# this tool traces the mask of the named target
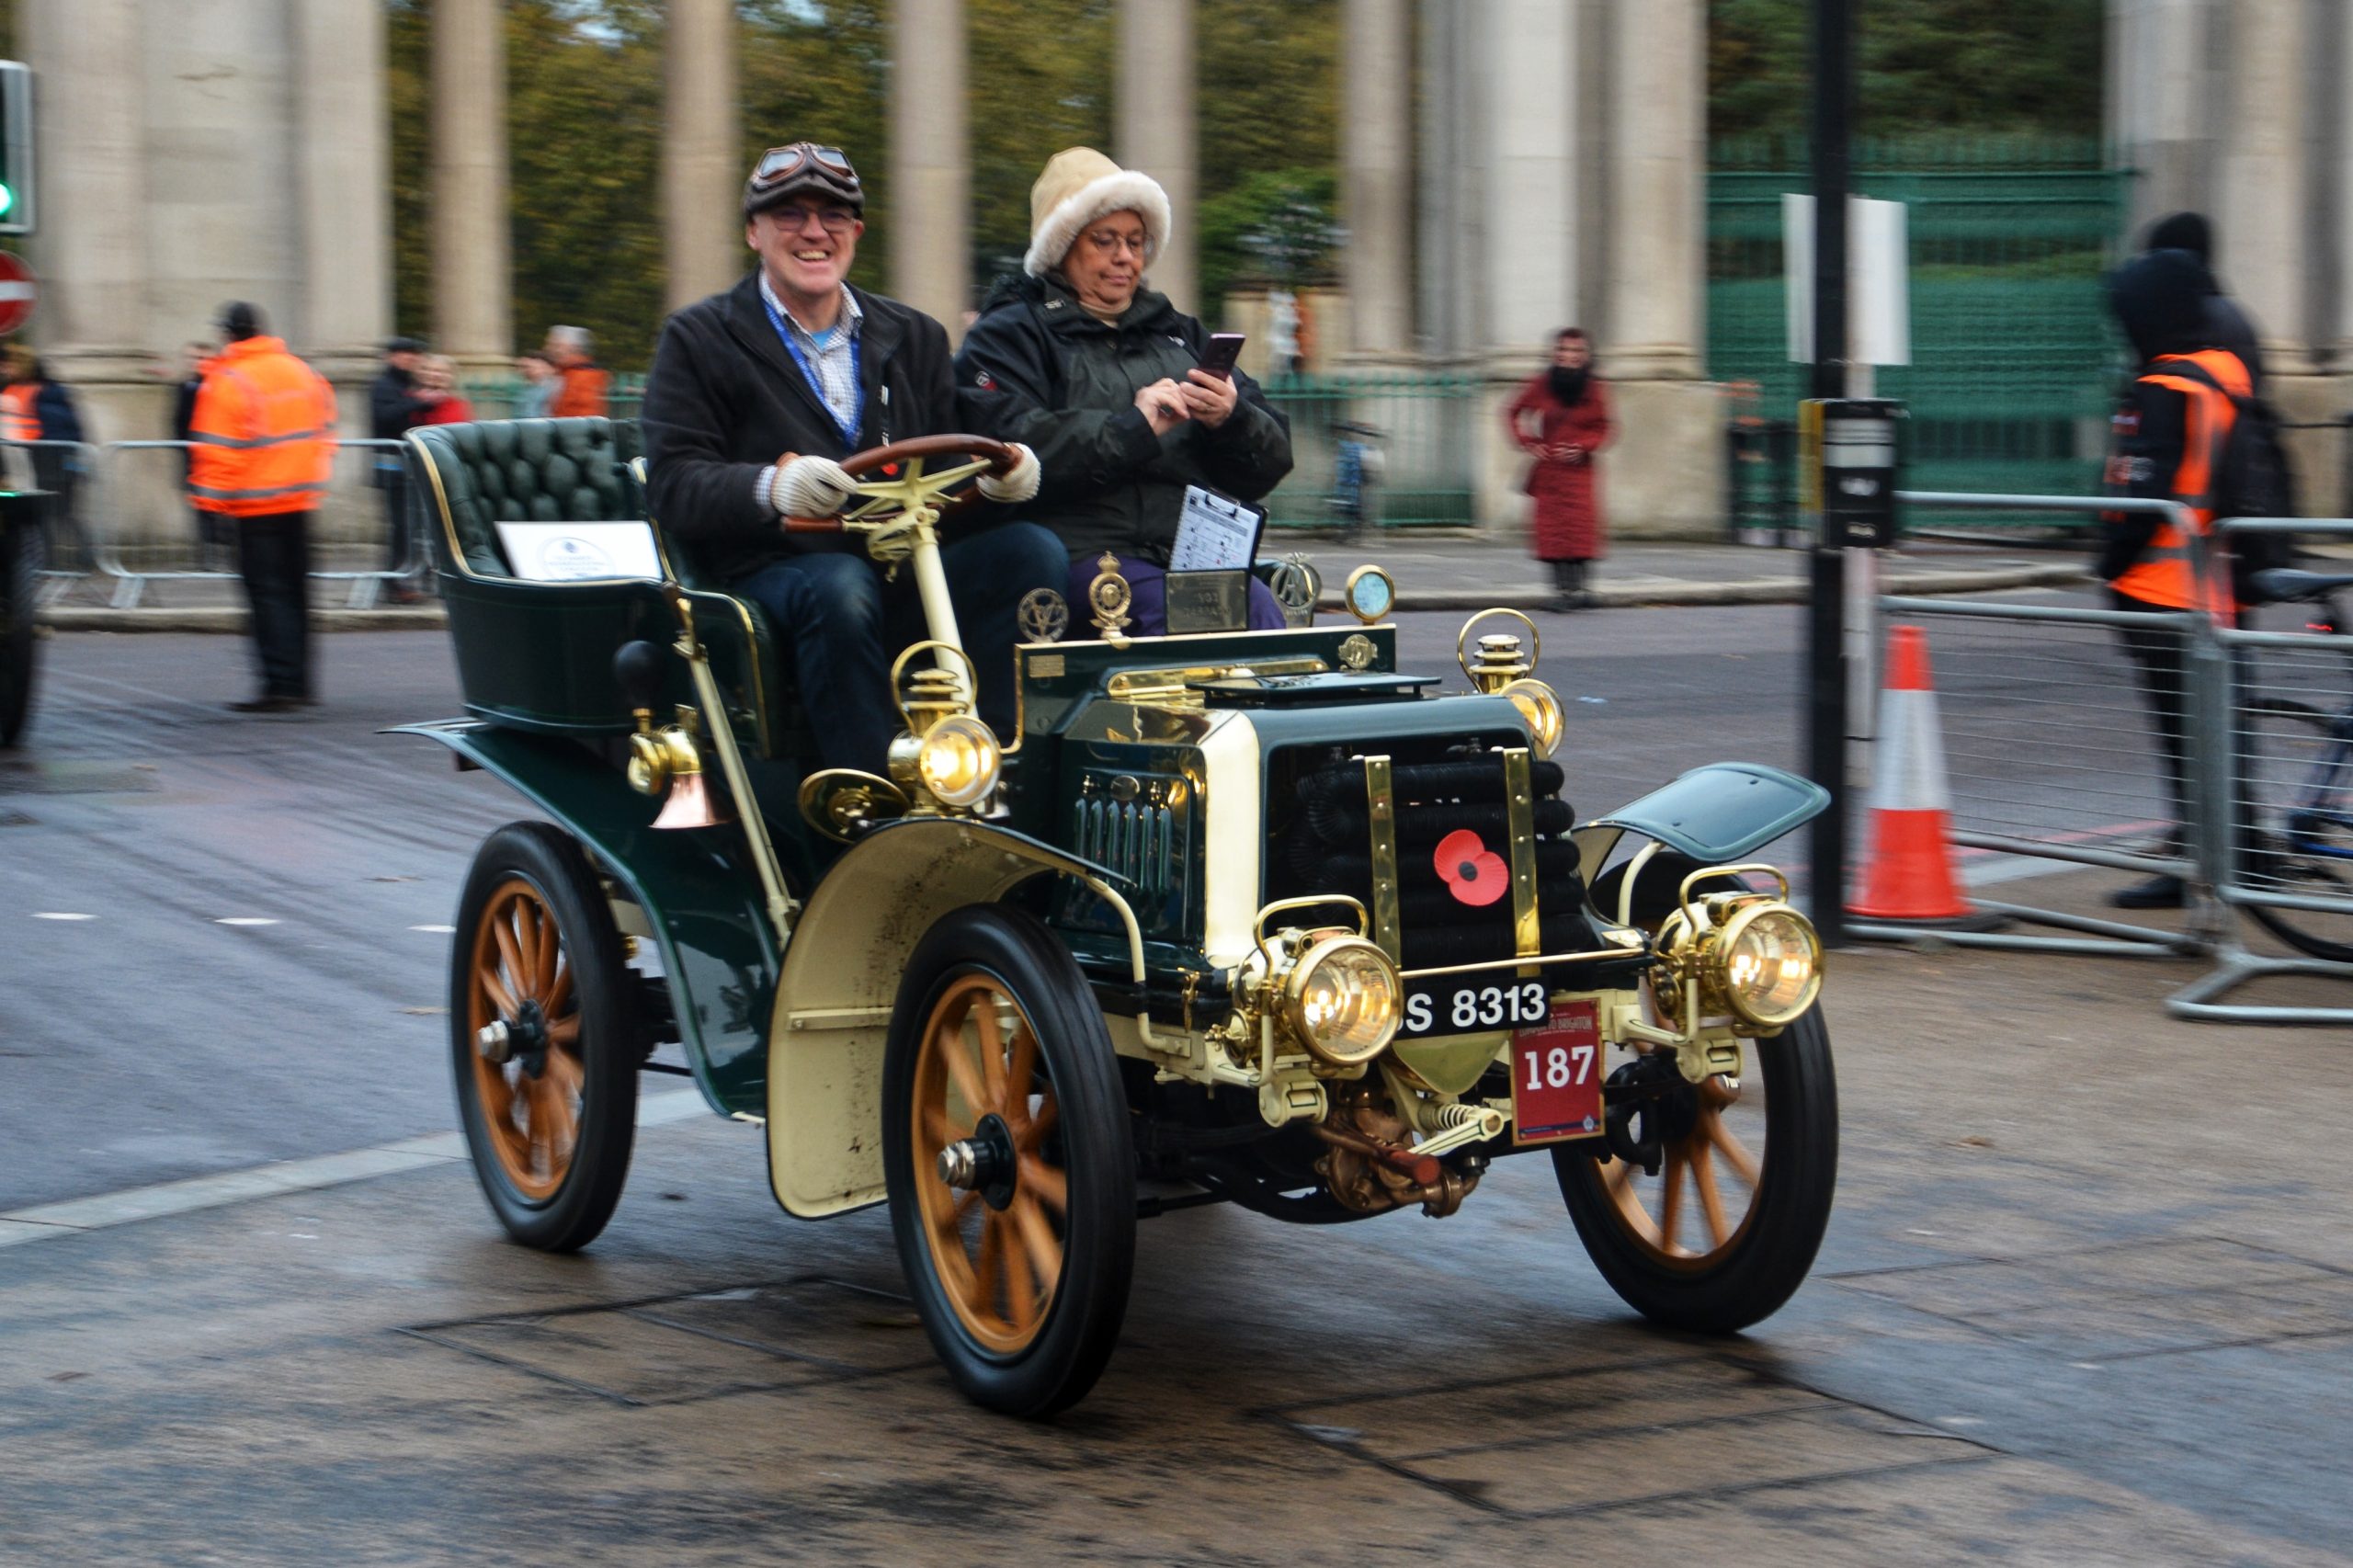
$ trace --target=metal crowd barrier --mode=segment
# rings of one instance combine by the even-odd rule
[[[2178,844],[2168,841],[2173,811],[2134,669],[2120,645],[2119,630],[2179,635],[2194,656],[2205,616],[2159,616],[2099,608],[1890,597],[1876,600],[1881,617],[1930,624],[1931,665],[1939,647],[1969,646],[1972,687],[1956,687],[1949,660],[1938,683],[1938,707],[1953,803],[1952,842],[1958,846],[2034,859],[2183,878],[2190,891],[2181,928],[2169,929],[1972,895],[1978,910],[2075,935],[1911,927],[1850,919],[1848,933],[1869,938],[2104,956],[2161,957],[2213,952],[2223,938],[2228,919],[2196,856],[2203,802],[2193,791]],[[1902,491],[1899,501],[1919,508],[2016,512],[2131,511],[2167,517],[2188,532],[2189,512],[2177,503],[2027,494]],[[2064,763],[2054,769],[2042,755],[2043,780],[2022,782],[2014,766],[2021,737],[2049,739]],[[2193,564],[2206,570],[2202,544]]]
[[[12,487],[57,488],[42,472],[41,452],[68,452],[77,476],[42,518],[43,564],[37,570],[37,601],[44,605],[57,601],[96,564],[91,537],[82,521],[88,492],[94,488],[100,449],[86,441],[0,439],[0,449],[5,449],[6,483]]]
[[[2353,1025],[2353,1008],[2223,1002],[2222,996],[2253,982],[2298,975],[2353,980],[2353,628],[2330,629],[2335,617],[2325,602],[2284,604],[2258,616],[2291,625],[2290,631],[2210,627],[2204,639],[2218,652],[2197,697],[2201,785],[2210,801],[2206,877],[2225,904],[2246,915],[2303,956],[2281,957],[2254,952],[2230,930],[2212,972],[2167,999],[2169,1013],[2200,1020],[2285,1025]],[[2353,541],[2353,519],[2233,519],[2220,526],[2225,539],[2267,533]]]
[[[188,502],[183,472],[131,474],[128,452],[176,453],[175,469],[183,467],[193,443],[178,440],[131,440],[108,443],[98,450],[97,490],[111,529],[97,542],[97,568],[114,583],[109,603],[116,608],[136,608],[151,583],[172,581],[227,581],[238,576],[233,565],[219,569],[203,564],[199,517]],[[347,548],[333,535],[356,535],[367,543],[353,547],[381,552],[386,528],[381,491],[372,485],[376,450],[402,451],[401,442],[377,439],[337,439],[336,449],[365,453],[356,483],[340,471],[331,477],[320,527],[313,533],[313,559],[326,551]],[[347,608],[370,608],[386,584],[415,575],[423,567],[422,536],[412,517],[403,559],[397,564],[372,568],[313,570],[312,579],[348,584]],[[336,520],[357,510],[364,514],[358,526],[338,528]],[[153,528],[136,529],[136,522],[166,513]],[[181,544],[158,543],[178,535]]]

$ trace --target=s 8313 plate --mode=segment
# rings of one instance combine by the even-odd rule
[[[1403,1022],[1398,1033],[1403,1038],[1505,1031],[1549,1023],[1545,984],[1534,980],[1483,978],[1474,975],[1407,982]]]
[[[1589,998],[1554,1003],[1546,1024],[1516,1031],[1513,1043],[1514,1142],[1519,1145],[1547,1143],[1600,1135],[1603,1131],[1603,1049],[1599,1037],[1597,1005]]]

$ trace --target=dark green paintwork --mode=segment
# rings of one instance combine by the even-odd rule
[[[659,802],[633,792],[620,771],[574,743],[466,720],[403,726],[398,732],[435,739],[508,784],[582,840],[593,857],[645,911],[670,980],[685,1051],[700,1088],[716,1110],[766,1114],[766,1039],[779,971],[779,954],[767,924],[758,878],[739,829],[653,830]]]
[[[1645,835],[1706,866],[1738,861],[1815,816],[1829,804],[1829,792],[1817,784],[1766,764],[1726,762],[1702,766],[1587,825],[1621,828]]]

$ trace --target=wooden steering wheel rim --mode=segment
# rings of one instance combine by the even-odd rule
[[[1009,445],[988,437],[967,434],[943,434],[910,438],[866,449],[842,460],[841,467],[854,476],[905,460],[954,455],[987,458],[990,461],[992,474],[1008,473],[1018,459]]]

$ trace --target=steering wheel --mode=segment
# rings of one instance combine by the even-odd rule
[[[886,529],[915,513],[927,511],[935,523],[961,511],[978,500],[977,485],[949,497],[950,488],[983,474],[1005,475],[1018,462],[1018,453],[1003,442],[972,434],[944,434],[907,439],[864,450],[843,460],[842,468],[855,477],[876,472],[885,476],[860,482],[857,493],[865,499],[835,517],[788,518],[784,527],[790,532],[873,531]],[[927,460],[943,458],[965,460],[928,472]]]

